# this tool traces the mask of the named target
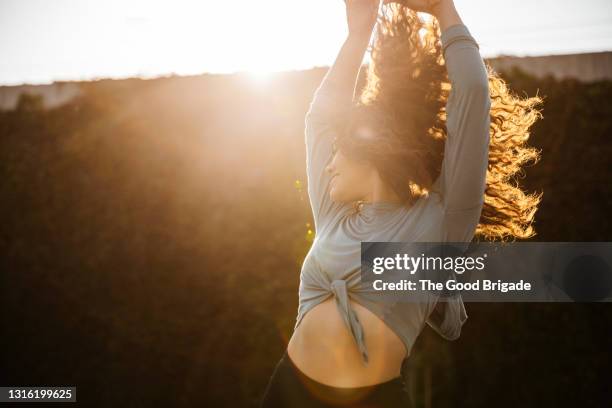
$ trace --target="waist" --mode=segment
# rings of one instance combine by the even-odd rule
[[[351,306],[357,315],[362,326],[369,355],[368,365],[364,365],[362,358],[354,339],[338,309],[333,296],[308,311],[291,337],[287,351],[294,364],[306,375],[318,382],[335,387],[358,387],[379,384],[400,377],[402,363],[407,354],[406,348],[401,340],[385,322],[369,310],[354,301],[350,301]]]

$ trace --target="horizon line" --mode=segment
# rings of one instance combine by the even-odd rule
[[[47,85],[103,81],[108,80],[128,80],[132,79],[151,80],[178,77],[191,77],[207,75],[232,76],[233,75],[263,75],[263,76],[312,70],[314,69],[329,68],[331,65],[313,65],[307,68],[284,69],[264,71],[252,70],[216,71],[205,71],[198,73],[184,73],[170,72],[151,74],[150,75],[134,73],[125,75],[107,76],[96,76],[65,79],[59,78],[43,81],[13,82],[0,82],[0,88],[7,87],[30,86],[43,86]],[[604,50],[600,51],[595,51],[552,53],[534,55],[530,54],[521,55],[500,53],[493,56],[483,57],[484,60],[503,58],[536,58],[556,56],[567,56],[612,53],[612,50]]]

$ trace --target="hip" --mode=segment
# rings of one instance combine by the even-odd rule
[[[301,407],[306,408],[340,406],[349,407],[377,407],[382,408],[403,407],[408,408],[412,405],[405,390],[405,384],[402,377],[396,377],[382,383],[370,386],[356,387],[334,387],[315,381],[304,373],[300,369],[292,360],[286,350],[284,355],[276,366],[267,386],[260,405],[261,408],[280,407]]]

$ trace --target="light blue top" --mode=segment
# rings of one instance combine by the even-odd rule
[[[442,313],[433,312],[439,298],[433,296],[429,302],[373,302],[366,292],[374,290],[361,284],[361,241],[380,242],[471,242],[480,217],[483,204],[488,155],[491,99],[489,95],[488,76],[478,45],[464,24],[457,24],[448,28],[440,35],[447,69],[452,88],[447,103],[447,136],[441,174],[430,193],[419,199],[411,208],[387,202],[365,203],[360,211],[356,212],[350,203],[333,203],[329,198],[330,176],[325,170],[332,158],[332,143],[335,135],[332,121],[352,106],[351,96],[329,81],[327,75],[317,90],[306,117],[305,139],[307,150],[307,169],[308,191],[314,218],[316,234],[315,239],[303,263],[300,278],[298,314],[295,325],[296,329],[307,312],[320,303],[334,296],[340,313],[353,336],[365,362],[369,360],[362,327],[349,303],[350,299],[366,307],[386,323],[404,343],[408,353],[426,323],[450,341],[458,338],[467,316],[461,295],[443,303]]]

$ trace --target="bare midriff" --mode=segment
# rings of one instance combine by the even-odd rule
[[[287,352],[293,363],[307,376],[316,381],[334,387],[359,387],[379,384],[400,376],[402,363],[407,353],[406,347],[397,335],[377,316],[366,308],[351,300],[351,306],[357,315],[362,325],[369,357],[368,365],[364,363],[356,343],[338,310],[334,296],[308,311],[290,339]]]

